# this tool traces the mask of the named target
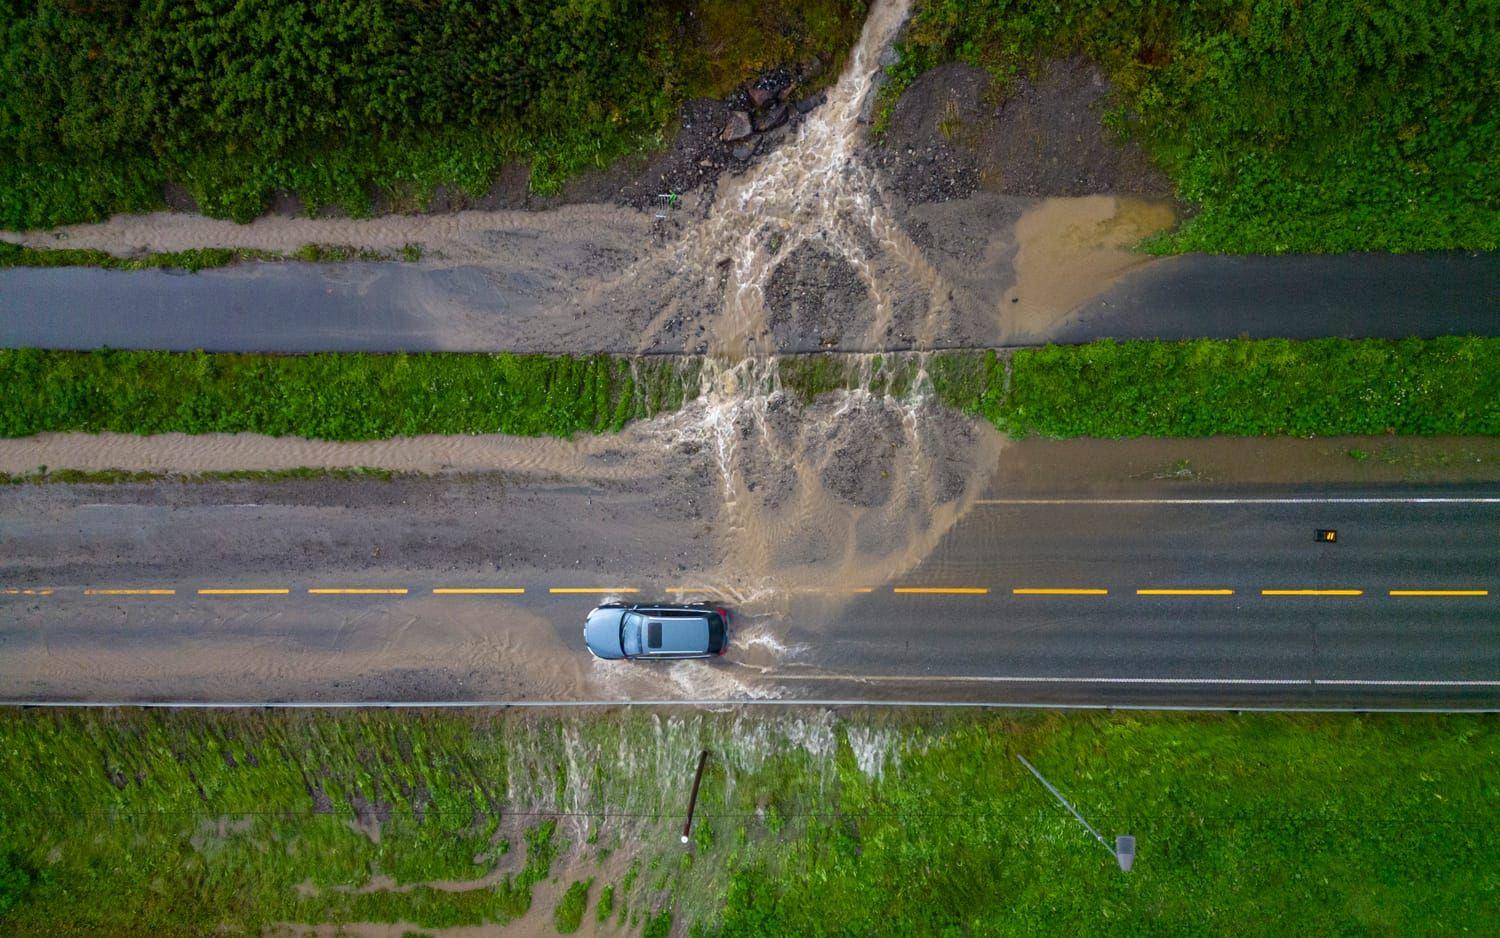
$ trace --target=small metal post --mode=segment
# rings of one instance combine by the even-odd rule
[[[681,837],[681,842],[685,844],[689,843],[693,818],[701,780],[709,753],[706,749],[701,752],[691,790],[690,798],[686,820]]]
[[[1122,871],[1128,872],[1134,863],[1136,839],[1129,835],[1116,836],[1116,845],[1112,846],[1043,775],[1023,756],[1017,753],[1017,758],[1093,837],[1115,857]]]

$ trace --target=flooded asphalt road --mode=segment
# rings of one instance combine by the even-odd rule
[[[635,348],[641,324],[592,315],[588,329],[579,328],[576,315],[538,298],[536,289],[502,272],[475,267],[441,267],[392,263],[318,264],[283,263],[247,265],[186,275],[159,271],[123,272],[84,268],[0,270],[0,347],[103,348],[285,352],[340,351],[523,351],[593,353]],[[1491,254],[1449,254],[1244,257],[1194,255],[1164,259],[1130,273],[1072,313],[1038,330],[996,328],[992,335],[974,335],[984,345],[1076,342],[1105,338],[1428,337],[1455,334],[1500,335],[1500,259]],[[782,337],[779,352],[817,351],[822,345],[818,333]]]
[[[391,488],[199,483],[166,500],[151,486],[25,486],[0,494],[0,699],[280,701],[563,700],[925,700],[1092,705],[1500,707],[1500,491],[1493,486],[1268,487],[1196,486],[1188,497],[1169,487],[1080,495],[988,490],[911,569],[864,581],[856,569],[812,586],[719,568],[710,525],[676,518],[653,524],[653,496],[563,483],[497,484],[469,480]],[[727,658],[711,662],[624,664],[593,661],[580,643],[583,614],[604,599],[717,599],[735,608],[734,645]],[[1336,543],[1319,542],[1316,529],[1336,530]]]

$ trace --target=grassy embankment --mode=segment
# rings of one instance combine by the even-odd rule
[[[1483,0],[1323,0],[1218,0],[1189,4],[1166,0],[1061,0],[1055,3],[1019,3],[1012,0],[920,0],[885,97],[886,107],[919,74],[944,61],[959,60],[985,68],[999,80],[998,93],[1046,59],[1080,52],[1100,64],[1114,86],[1118,104],[1105,121],[1137,138],[1174,181],[1180,198],[1198,209],[1178,230],[1154,243],[1155,250],[1245,253],[1494,249],[1500,244],[1500,121],[1492,104],[1500,26]]]
[[[355,0],[307,5],[213,0],[186,6],[161,0],[99,4],[43,0],[0,0],[0,228],[35,228],[161,208],[166,183],[182,185],[206,214],[244,221],[263,213],[278,190],[297,193],[309,211],[331,206],[361,217],[378,202],[403,211],[425,207],[438,186],[472,198],[484,194],[508,162],[527,163],[533,190],[552,193],[571,175],[660,142],[681,101],[694,95],[720,96],[767,67],[821,59],[834,66],[852,45],[863,18],[861,0],[585,0],[564,5],[548,0],[519,0],[479,6],[459,0],[414,4],[397,0]]]
[[[618,430],[625,422],[676,409],[698,392],[699,360],[488,354],[270,356],[163,352],[0,350],[0,437],[63,431],[149,433],[248,432],[339,440],[362,440],[426,434],[560,435]],[[977,415],[1014,436],[1195,437],[1214,435],[1500,435],[1500,339],[1452,338],[1435,340],[1212,341],[1100,343],[996,353],[940,353],[922,359],[938,400]],[[866,358],[804,355],[779,361],[781,384],[806,398],[868,380],[872,390],[907,395],[917,372],[917,357],[887,357],[871,369]]]
[[[1489,834],[1500,784],[1500,728],[1484,716],[986,714],[835,717],[821,713],[548,716],[511,713],[196,714],[0,711],[0,930],[19,936],[97,933],[255,934],[271,923],[403,922],[416,929],[507,921],[528,911],[538,887],[557,898],[535,914],[565,928],[600,917],[662,935],[672,922],[727,936],[800,934],[1282,933],[1289,921],[1306,933],[1458,934],[1484,932],[1500,913],[1500,841]],[[1035,762],[1105,832],[1139,837],[1138,864],[1128,876],[1016,763],[1018,752]],[[711,749],[691,850],[676,843],[692,768],[699,748]],[[493,873],[494,884],[455,892],[430,887],[434,880],[472,881]],[[383,876],[409,890],[379,888]]]

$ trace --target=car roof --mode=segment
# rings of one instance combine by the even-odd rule
[[[707,610],[690,610],[650,607],[639,607],[632,610],[640,616],[642,635],[642,652],[647,655],[686,653],[701,653],[707,650],[709,642]]]

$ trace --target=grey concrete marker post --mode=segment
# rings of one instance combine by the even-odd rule
[[[1117,835],[1113,848],[1108,842],[1075,808],[1024,756],[1017,754],[1018,759],[1038,780],[1100,844],[1114,856],[1122,871],[1128,872],[1134,864],[1136,840],[1132,835]]]

